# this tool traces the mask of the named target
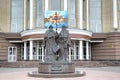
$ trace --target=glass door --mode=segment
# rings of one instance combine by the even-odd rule
[[[8,47],[8,62],[16,62],[17,58],[17,48],[15,47]]]

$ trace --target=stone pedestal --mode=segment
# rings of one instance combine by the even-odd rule
[[[70,73],[74,73],[75,71],[74,64],[73,63],[65,62],[58,62],[50,63],[44,62],[46,63],[39,63],[38,72],[41,73],[45,73],[49,74],[47,73],[54,74],[59,74]]]
[[[59,78],[57,77],[62,78],[63,78],[67,77],[65,78],[70,77],[78,77],[85,76],[86,73],[84,72],[79,71],[75,71],[75,68],[73,63],[67,62],[59,62],[55,61],[57,62],[49,63],[50,62],[39,63],[38,71],[29,72],[28,75],[28,76],[33,77],[37,77],[52,78]]]

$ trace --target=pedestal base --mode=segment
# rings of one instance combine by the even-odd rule
[[[41,73],[45,73],[49,74],[47,73],[52,74],[57,74],[70,73],[74,73],[75,71],[74,64],[69,62],[58,62],[50,63],[44,62],[46,63],[39,63],[38,72]]]
[[[81,77],[86,75],[86,73],[85,72],[75,71],[74,73],[60,74],[48,74],[40,73],[37,71],[33,71],[35,72],[30,72],[29,71],[28,76],[32,77],[36,77],[49,78],[63,78],[76,77]]]
[[[77,71],[75,71],[75,68],[73,63],[67,62],[56,62],[52,63],[46,62],[44,63],[39,63],[38,71],[29,72],[28,75],[28,76],[35,77],[39,77],[50,78],[54,78],[59,77],[61,78],[64,77],[62,78],[67,77],[80,77],[85,75],[85,72]]]

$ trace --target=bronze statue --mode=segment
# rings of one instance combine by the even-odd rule
[[[48,29],[45,33],[44,40],[45,49],[46,49],[45,61],[47,61],[51,62],[56,61],[56,56],[55,55],[58,50],[56,40],[57,35],[55,31],[54,31],[52,26],[49,26],[49,31]]]
[[[65,29],[68,28],[66,26],[62,26],[62,29],[60,33],[58,35],[58,33],[54,31],[52,25],[51,27],[50,25],[49,30],[46,31],[44,38],[44,43],[46,50],[45,61],[53,62],[54,61],[68,61],[68,52],[69,48],[71,45],[69,33],[69,31]]]
[[[60,50],[59,59],[64,61],[68,61],[68,52],[69,48],[71,45],[69,33],[69,31],[65,29],[68,28],[66,26],[62,26],[62,29],[60,33],[59,34],[58,40],[58,44],[60,48]]]

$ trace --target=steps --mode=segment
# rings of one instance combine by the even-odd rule
[[[73,61],[75,66],[78,67],[100,67],[113,66],[120,66],[120,61]],[[38,67],[39,61],[18,61],[16,62],[6,62],[0,63],[0,67],[4,67],[15,68],[27,68]]]
[[[17,68],[28,68],[37,67],[39,62],[37,61],[18,61],[16,62],[5,62],[4,64],[0,64],[0,67],[4,67]]]

